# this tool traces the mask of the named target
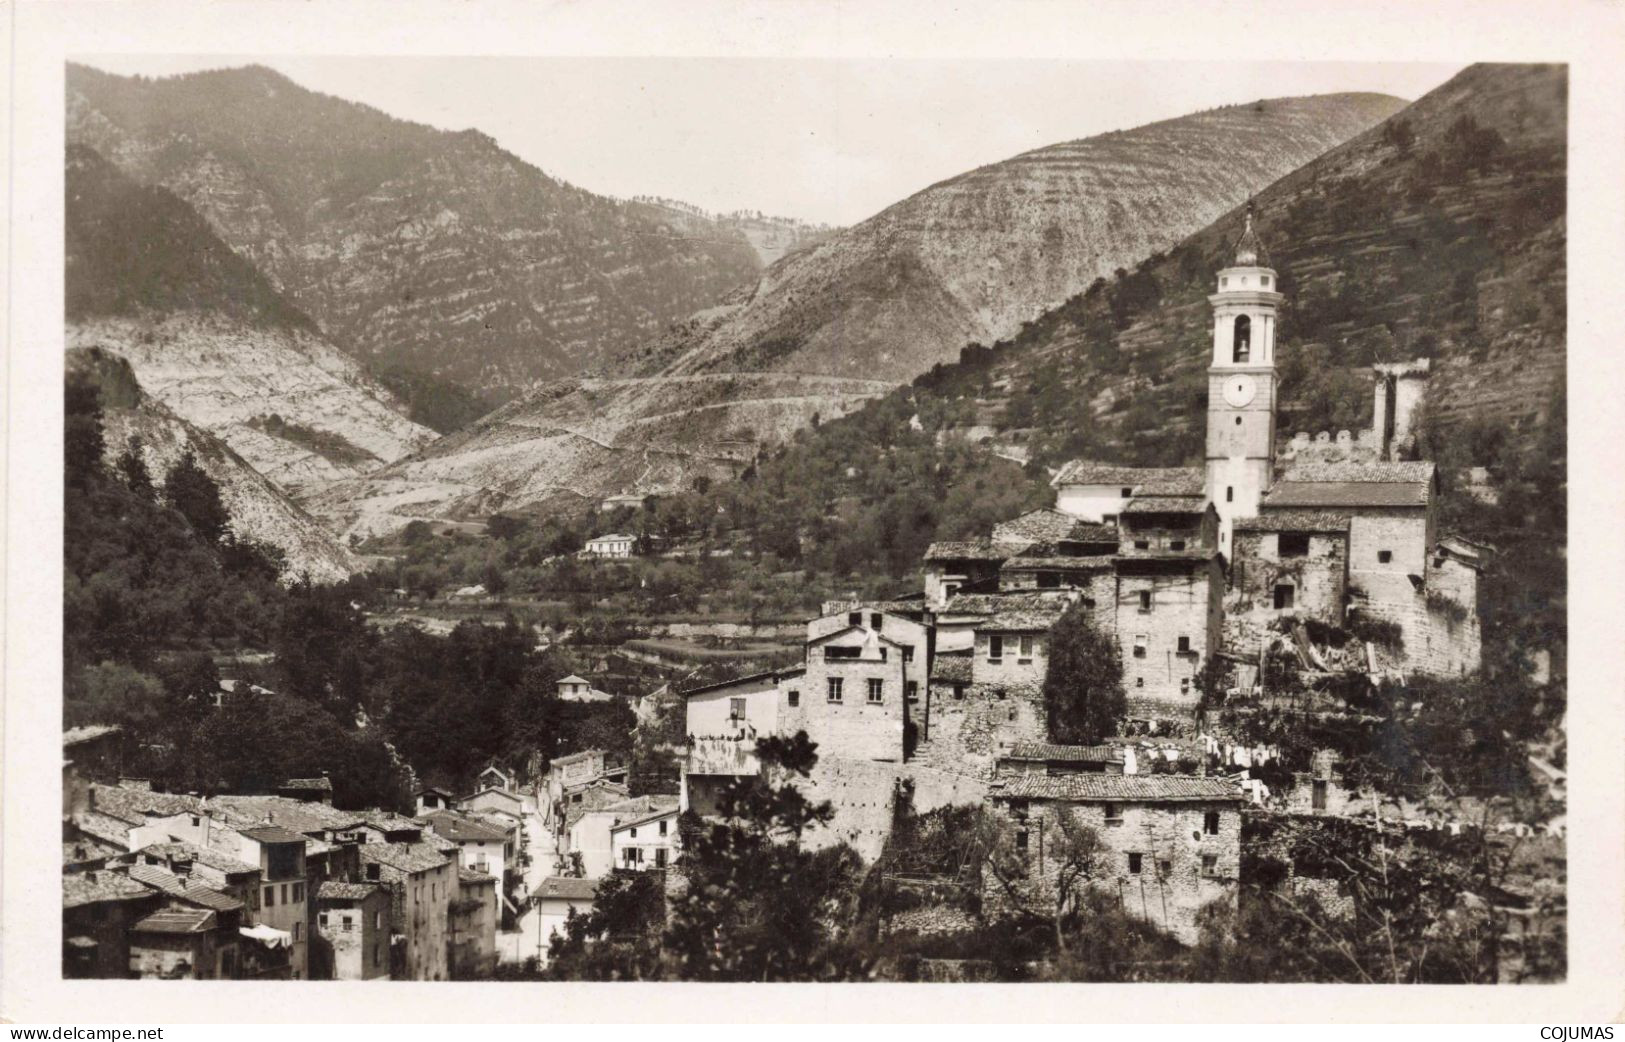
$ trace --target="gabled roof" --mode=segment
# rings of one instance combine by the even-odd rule
[[[90,805],[94,810],[137,824],[144,823],[148,814],[167,816],[183,813],[198,813],[202,803],[197,797],[93,783],[90,787]]]
[[[639,817],[613,825],[610,830],[612,833],[621,831],[666,818],[674,818],[678,812],[678,807],[674,804]]]
[[[124,856],[126,852],[122,844],[116,844],[87,836],[78,840],[63,840],[63,862],[65,866],[106,860],[110,858]]]
[[[1119,513],[1129,515],[1152,514],[1175,514],[1184,515],[1204,513],[1209,506],[1204,496],[1148,496],[1136,495],[1123,506]]]
[[[1233,526],[1236,531],[1336,532],[1347,532],[1350,526],[1349,515],[1326,511],[1296,510],[1273,510],[1255,517],[1236,519]]]
[[[242,902],[229,895],[189,879],[184,879],[162,868],[144,864],[135,864],[130,867],[129,876],[133,880],[187,902],[218,911],[236,911],[243,907]]]
[[[481,821],[447,811],[435,811],[424,816],[433,831],[454,842],[506,842],[508,832]]]
[[[926,562],[939,561],[974,560],[1000,561],[1019,553],[1030,545],[1019,542],[996,544],[990,538],[965,541],[943,541],[930,544],[924,557]]]
[[[551,876],[543,879],[535,891],[535,896],[539,898],[560,898],[572,900],[590,901],[595,897],[599,880],[582,878]]]
[[[81,811],[73,814],[71,818],[72,825],[80,831],[96,840],[117,846],[121,852],[127,849],[132,823],[119,818],[93,811]]]
[[[782,670],[770,670],[742,676],[679,691],[678,697],[686,699],[696,695],[712,692],[742,685],[765,682],[775,684],[784,679],[805,674],[805,667],[797,667],[792,669]]]
[[[257,842],[269,844],[292,843],[296,842],[302,845],[307,842],[307,837],[277,825],[257,825],[234,829],[240,834]]]
[[[1437,469],[1431,461],[1409,462],[1306,462],[1289,467],[1283,477],[1263,499],[1265,509],[1308,507],[1422,507],[1430,503]]]
[[[319,886],[317,893],[318,900],[348,901],[363,900],[377,892],[380,886],[375,883],[358,883],[334,881],[322,881]]]
[[[1123,762],[1125,757],[1121,748],[1105,745],[1068,745],[1033,742],[1018,742],[1001,760],[1065,763],[1100,763]]]
[[[1047,603],[1069,604],[1071,599],[1065,590],[1028,590],[1000,593],[976,594],[961,593],[951,597],[938,616],[989,616],[997,612],[1041,606]]]
[[[170,933],[179,934],[204,933],[216,929],[218,922],[215,912],[201,908],[172,908],[155,912],[136,923],[131,929],[138,933]]]
[[[1010,558],[1001,567],[1001,572],[1010,572],[1034,570],[1069,571],[1073,572],[1090,571],[1110,571],[1113,560],[1111,556],[1055,556],[1033,557],[1024,556]]]
[[[813,638],[808,639],[805,643],[809,647],[823,644],[838,637],[857,631],[864,631],[872,635],[878,641],[884,642],[895,647],[903,647],[901,643],[880,631],[867,629],[868,627],[860,625],[848,625],[838,630]]]
[[[1071,606],[1069,602],[1047,604],[1010,606],[997,610],[976,627],[978,631],[1030,632],[1046,631],[1051,628]]]
[[[349,830],[359,826],[363,819],[358,812],[340,810],[323,803],[269,795],[240,796],[235,794],[212,797],[206,806],[211,815],[221,816],[233,827],[266,823],[284,826],[291,831],[306,833]]]
[[[359,845],[360,856],[363,862],[376,863],[407,873],[417,873],[445,865],[451,860],[429,843],[418,842],[414,843],[364,843]]]
[[[993,786],[990,796],[1004,799],[1037,799],[1079,802],[1127,802],[1150,803],[1205,801],[1241,802],[1244,798],[1243,791],[1234,783],[1224,778],[1165,775],[1074,774],[1054,776],[1025,774],[1011,776]]]
[[[424,827],[422,822],[416,819],[404,817],[394,813],[377,809],[359,812],[366,825],[385,832],[396,831],[421,831]]]
[[[1189,481],[1202,479],[1202,468],[1159,468],[1119,466],[1079,460],[1066,463],[1051,481],[1052,486],[1072,484],[1130,487],[1145,485],[1169,486],[1175,488],[1189,487]]]
[[[933,661],[930,672],[930,680],[969,683],[972,675],[972,659],[970,655],[939,654]]]
[[[565,684],[569,683],[578,684],[590,684],[590,681],[576,674],[571,674],[557,681],[558,684]]]
[[[151,897],[155,893],[152,889],[130,878],[124,873],[100,870],[92,872],[75,873],[62,876],[63,908],[70,908],[103,902],[135,900]]]
[[[178,859],[189,859],[227,874],[259,873],[259,868],[232,857],[218,850],[180,841],[163,843],[149,845],[138,850],[138,855],[159,857],[166,861]]]
[[[1091,541],[1117,537],[1115,530],[1107,526],[1091,523],[1065,512],[1050,508],[1041,508],[997,524],[993,530],[993,542],[998,543],[1045,543]]]

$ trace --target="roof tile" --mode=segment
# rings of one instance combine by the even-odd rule
[[[1245,795],[1236,784],[1224,778],[1169,775],[1074,774],[1057,776],[1021,774],[1006,777],[990,794],[995,798],[1040,799],[1079,802],[1137,802],[1148,803],[1202,801],[1242,801]]]

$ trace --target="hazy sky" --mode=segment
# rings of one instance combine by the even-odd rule
[[[119,56],[82,59],[107,71],[156,75],[259,62],[309,88],[374,106],[392,115],[450,130],[477,128],[549,174],[596,192],[620,196],[648,194],[680,199],[713,211],[745,209],[840,224],[852,224],[939,180],[1030,149],[1223,105],[1264,98],[1348,91],[1377,91],[1413,100],[1458,72],[1460,65],[1408,63],[1193,63],[1026,60],[922,60],[622,58]]]

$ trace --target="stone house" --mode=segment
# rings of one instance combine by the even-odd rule
[[[237,978],[240,949],[237,920],[203,907],[171,906],[149,914],[130,927],[129,977],[144,979],[181,980],[228,980]]]
[[[496,935],[501,918],[500,895],[497,877],[460,867],[457,871],[457,895],[450,906],[448,928],[452,979],[466,980],[488,977],[496,967]]]
[[[1113,567],[1112,556],[1046,556],[1025,555],[1010,558],[1000,567],[999,580],[1001,592],[1074,589],[1084,591],[1084,600],[1104,604],[1101,590],[1109,589]]]
[[[546,962],[550,938],[563,935],[569,914],[585,915],[591,912],[598,884],[596,879],[551,876],[543,879],[533,894],[538,913],[538,931],[542,940],[539,946],[541,961]]]
[[[457,895],[456,863],[431,844],[421,842],[412,844],[368,843],[360,846],[364,882],[379,883],[391,893],[391,978],[413,980],[445,980],[449,978],[448,945],[450,905]]]
[[[305,861],[307,837],[277,825],[260,825],[231,829],[214,829],[209,834],[209,845],[232,854],[239,860],[259,866],[261,878],[259,907],[255,915],[256,924],[287,932],[291,939],[289,954],[290,973],[293,979],[309,979],[309,924],[313,919]]]
[[[62,974],[69,979],[129,977],[130,970],[130,936],[133,925],[161,909],[163,902],[160,893],[129,878],[126,873],[106,870],[91,870],[62,876]]]
[[[321,884],[317,893],[317,932],[326,963],[332,968],[332,978],[336,980],[365,980],[388,979],[390,974],[391,900],[389,891],[382,884],[329,881]]]
[[[1236,520],[1233,532],[1234,552],[1224,604],[1224,641],[1226,648],[1244,655],[1256,648],[1274,622],[1283,617],[1313,619],[1334,626],[1344,625],[1347,601],[1349,517],[1329,511],[1282,511],[1269,511],[1257,517]]]
[[[491,875],[504,881],[504,889],[511,884],[510,874],[517,869],[517,849],[512,831],[469,814],[438,810],[427,815],[423,819],[433,833],[458,847],[460,865],[473,872]]]
[[[799,709],[806,688],[804,667],[787,670],[768,671],[683,691],[687,749],[681,772],[681,804],[703,814],[714,813],[717,795],[732,779],[756,774],[760,768],[753,749],[758,736],[781,734],[780,717],[789,718],[789,710]]]
[[[1121,775],[1136,773],[1133,747],[1106,745],[1081,746],[1057,744],[1046,742],[1019,742],[999,755],[998,768],[1000,775],[1032,774],[1059,776],[1084,773]]]
[[[804,729],[822,755],[901,762],[905,755],[906,690],[912,666],[916,678],[925,678],[926,662],[915,663],[905,657],[905,642],[872,628],[866,623],[850,626],[807,640],[804,679],[805,693],[794,707],[786,701],[779,725],[780,733],[793,734]]]
[[[1006,878],[983,878],[988,905],[995,909],[1017,904],[1053,909],[1064,862],[1074,857],[1087,866],[1081,886],[1112,896],[1130,914],[1147,920],[1189,945],[1198,938],[1197,912],[1214,901],[1235,901],[1240,881],[1240,812],[1245,798],[1240,788],[1226,779],[1170,775],[1046,774],[1024,773],[1001,777],[990,791],[990,801],[1011,832],[1015,870]],[[1070,851],[1065,816],[1072,827],[1091,831],[1098,847],[1085,859]]]
[[[1205,658],[1220,647],[1222,616],[1222,557],[1209,549],[1127,549],[1116,559],[1116,628],[1130,719],[1189,719],[1199,700],[1198,680]]]
[[[456,802],[455,794],[443,788],[430,786],[420,790],[415,797],[415,813],[420,816],[432,811],[441,810],[450,810]]]
[[[1165,486],[1190,480],[1194,473],[1199,487],[1201,471],[1190,468],[1152,468],[1117,466],[1089,461],[1072,461],[1062,467],[1050,483],[1057,493],[1057,509],[1085,521],[1100,524],[1115,524],[1125,505],[1134,495],[1137,487],[1145,485]]]
[[[584,812],[571,825],[568,835],[568,849],[573,862],[579,862],[580,875],[596,878],[606,875],[616,866],[611,830],[623,823],[677,808],[679,799],[668,795],[651,794],[634,797],[625,797]]]
[[[997,588],[1000,567],[1005,560],[1021,554],[1026,548],[1026,544],[1012,543],[997,544],[990,539],[934,543],[929,546],[924,559],[924,591],[926,608],[940,611],[955,595],[972,592],[989,592]]]
[[[1118,533],[1115,525],[1085,521],[1061,509],[1041,508],[994,525],[991,537],[992,543],[1025,548],[1023,552],[1069,557],[1110,555],[1117,550]]]
[[[612,533],[595,537],[586,541],[586,543],[581,555],[596,558],[630,558],[635,552],[636,536],[620,533]]]
[[[333,799],[333,786],[330,777],[324,776],[316,778],[302,778],[288,779],[277,787],[277,795],[295,800],[317,802],[331,806]]]

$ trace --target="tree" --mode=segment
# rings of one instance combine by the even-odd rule
[[[163,499],[172,508],[179,512],[207,544],[219,545],[229,529],[230,516],[221,498],[218,485],[199,464],[194,453],[189,447],[167,474],[163,487]]]
[[[834,814],[829,803],[811,803],[793,781],[809,775],[817,760],[815,746],[802,731],[791,738],[767,737],[756,744],[762,774],[734,780],[719,796],[718,819],[704,822],[689,814],[681,822],[686,889],[673,902],[664,944],[681,979],[720,981],[811,981],[848,978],[854,972],[852,953],[840,938],[839,925],[851,915],[861,863],[854,851],[843,845],[811,853],[799,845],[808,829],[828,823]]]
[[[992,815],[983,815],[978,827],[982,836],[984,879],[991,884],[1000,905],[1007,910],[1051,923],[1058,952],[1068,949],[1068,931],[1090,882],[1097,876],[1105,847],[1094,830],[1083,824],[1072,807],[1058,807],[1053,815],[1040,812],[1035,821],[1013,825]]]
[[[156,490],[149,470],[145,461],[143,440],[140,435],[133,435],[116,461],[117,472],[127,487],[144,499],[151,501],[156,499]]]
[[[1126,707],[1120,654],[1115,641],[1094,624],[1089,608],[1080,602],[1071,606],[1052,628],[1049,635],[1049,654],[1043,690],[1051,740],[1062,743],[1095,744],[1113,732]]]
[[[550,978],[562,980],[653,980],[664,976],[660,940],[665,914],[664,876],[663,872],[614,870],[600,880],[589,913],[570,912],[562,935],[555,934],[550,944],[548,969]]]
[[[72,372],[67,379],[65,389],[65,471],[68,484],[82,486],[103,471],[104,437],[102,426],[103,413],[100,392],[93,379],[84,373]]]

